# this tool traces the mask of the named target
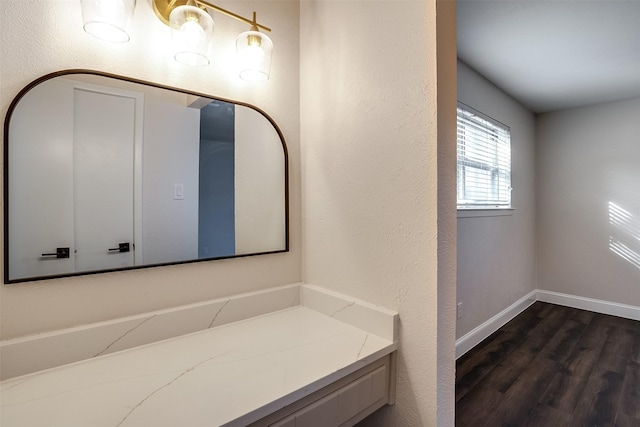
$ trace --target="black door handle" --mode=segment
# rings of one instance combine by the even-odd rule
[[[54,253],[42,253],[41,256],[44,257],[55,257],[58,259],[70,258],[70,248],[68,247],[58,247],[60,248],[56,248],[56,252]]]
[[[130,246],[129,242],[125,242],[127,243],[119,243],[117,248],[111,248],[107,250],[110,252],[115,252],[122,253],[129,252],[130,250]]]

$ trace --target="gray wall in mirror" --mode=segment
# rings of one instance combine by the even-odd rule
[[[276,124],[262,111],[249,105],[127,78],[87,70],[68,70],[44,76],[24,88],[13,101],[6,116],[4,141],[5,157],[5,283],[10,283],[136,268],[288,251],[288,161],[285,141]]]

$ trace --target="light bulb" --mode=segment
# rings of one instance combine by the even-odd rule
[[[256,45],[249,45],[244,53],[245,57],[246,65],[251,66],[258,66],[264,63],[265,55],[264,51],[260,46]]]
[[[180,28],[180,32],[182,40],[186,43],[193,46],[198,45],[202,40],[205,35],[205,31],[197,20],[187,20]]]

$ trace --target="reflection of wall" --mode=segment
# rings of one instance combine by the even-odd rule
[[[235,127],[235,104],[219,101],[215,101],[200,107],[200,169],[199,174],[200,184],[198,227],[198,254],[200,258],[230,256],[235,255],[235,220],[234,215],[235,193],[234,183],[235,179],[234,155]],[[195,99],[194,108],[210,100]]]
[[[462,302],[464,315],[457,321],[456,336],[460,337],[494,316],[536,288],[535,259],[535,188],[534,184],[535,136],[534,115],[462,62],[458,62],[458,100],[510,127],[512,150],[512,203],[515,209],[509,216],[458,218],[457,302]]]
[[[284,181],[284,156],[278,134],[268,121],[247,107],[235,106],[235,155],[236,189],[235,212],[236,234],[236,254],[264,252],[266,248],[280,249],[284,247],[285,219],[281,214],[285,202],[284,193],[280,190]],[[261,239],[255,239],[258,234]]]
[[[200,140],[200,188],[198,224],[199,233],[198,244],[198,256],[202,258],[230,256],[235,254],[234,183],[234,151],[233,134],[230,141],[223,142],[219,141]]]
[[[144,263],[159,263],[180,260],[188,260],[197,258],[198,226],[198,205],[199,133],[200,111],[172,103],[158,97],[146,96],[145,101],[145,119],[143,157],[143,227]],[[184,200],[174,200],[174,184],[184,185]]]
[[[604,104],[539,115],[537,127],[538,150],[537,163],[539,288],[569,294],[626,304],[640,306],[640,120],[640,98]]]

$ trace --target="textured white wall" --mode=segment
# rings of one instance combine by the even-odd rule
[[[574,295],[640,306],[640,98],[538,115],[537,132],[537,168],[539,288]],[[610,241],[617,248],[617,252],[610,247]]]
[[[243,82],[236,77],[231,65],[236,35],[248,28],[243,24],[217,14],[214,45],[216,61],[212,66],[196,69],[183,66],[172,60],[169,50],[169,31],[155,16],[149,1],[140,0],[136,7],[131,42],[124,44],[104,44],[83,32],[80,2],[73,0],[3,0],[0,16],[0,115],[4,117],[11,101],[21,88],[39,76],[62,69],[81,68],[99,70],[250,103],[268,112],[281,127],[288,144],[290,165],[291,249],[289,253],[80,277],[6,286],[0,286],[0,307],[1,339],[139,313],[297,281],[301,279],[299,133],[299,3],[294,0],[218,2],[247,17],[256,9],[260,21],[274,29],[271,35],[275,45],[271,80],[263,84]]]
[[[450,43],[442,42],[449,50],[449,80],[436,81],[436,1],[425,1],[303,1],[301,5],[301,139],[303,174],[303,277],[306,282],[330,288],[398,311],[400,315],[399,373],[396,405],[384,409],[366,421],[364,425],[397,426],[447,426],[453,424],[453,322],[449,322],[454,301],[455,251],[442,249],[439,254],[438,213],[439,191],[451,187],[455,170],[451,147],[442,161],[450,164],[448,182],[439,182],[439,144],[455,144],[451,132],[447,137],[438,133],[440,119],[437,96],[449,101],[449,126],[454,130],[455,70],[455,20],[452,2],[448,14],[442,13],[442,37],[450,37]],[[455,223],[444,221],[441,229],[443,241],[455,235]],[[449,216],[455,218],[455,208],[449,203]],[[441,196],[444,202],[451,199],[451,194]],[[439,286],[439,267],[444,280]]]
[[[458,62],[458,100],[510,127],[512,151],[512,205],[516,208],[510,216],[458,218],[457,249],[457,301],[462,303],[462,318],[457,321],[456,336],[460,337],[494,316],[536,288],[535,213],[535,116],[517,102],[462,62]]]

